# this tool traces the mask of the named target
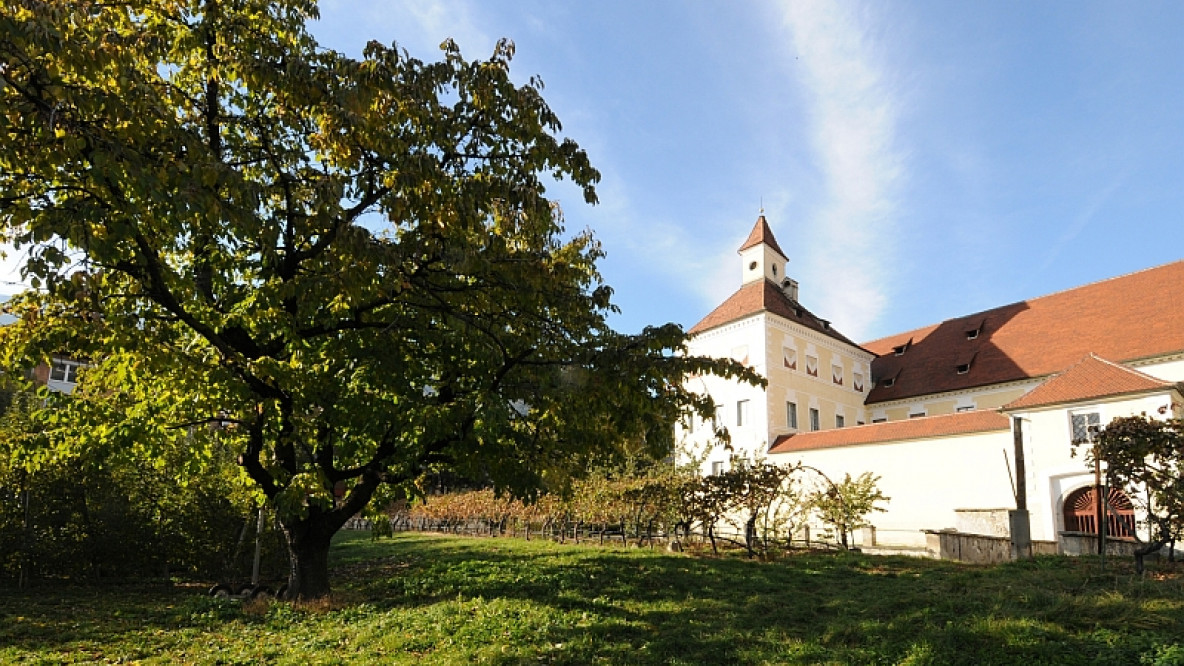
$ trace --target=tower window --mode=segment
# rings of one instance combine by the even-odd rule
[[[757,263],[758,262],[754,261],[749,264],[749,270],[755,270],[757,267]]]

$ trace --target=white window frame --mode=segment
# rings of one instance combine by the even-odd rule
[[[793,401],[786,401],[787,426],[790,428],[796,430],[798,429],[798,422],[797,403]]]
[[[64,359],[55,359],[51,362],[49,377],[50,381],[72,384],[76,384],[78,369],[84,364],[77,362]]]

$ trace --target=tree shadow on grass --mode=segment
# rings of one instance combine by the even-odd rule
[[[1119,571],[1095,576],[1086,561],[1057,559],[990,567],[841,553],[801,555],[770,564],[734,558],[702,558],[632,549],[562,546],[548,542],[407,535],[372,543],[363,536],[345,534],[335,545],[332,559],[336,601],[320,611],[273,606],[251,614],[238,604],[210,599],[197,590],[71,589],[0,595],[0,662],[6,645],[43,658],[49,650],[92,658],[147,658],[158,648],[195,649],[216,638],[231,645],[227,653],[246,654],[265,634],[273,656],[293,645],[331,646],[334,660],[363,662],[387,658],[455,663],[706,663],[1139,663],[1142,657],[1168,654],[1184,632],[1184,591],[1180,580],[1140,581]]]
[[[1093,588],[1079,576],[1022,566],[980,567],[902,558],[867,557],[850,554],[810,555],[770,564],[730,558],[708,559],[646,552],[537,545],[522,553],[520,543],[411,536],[392,541],[391,557],[403,568],[394,578],[362,577],[352,589],[374,604],[407,608],[451,598],[512,599],[548,606],[559,616],[577,615],[592,620],[579,627],[549,626],[538,637],[539,642],[570,647],[565,656],[550,655],[550,660],[577,663],[602,658],[614,663],[815,662],[1015,663],[1020,662],[1070,663],[1133,662],[1184,632],[1184,594],[1176,587],[1128,585],[1125,593]],[[1059,561],[1050,568],[1071,569],[1076,565]],[[1151,597],[1165,602],[1156,607],[1144,604]]]

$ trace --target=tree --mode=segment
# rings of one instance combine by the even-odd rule
[[[1184,421],[1177,419],[1156,419],[1142,415],[1115,418],[1093,437],[1093,446],[1084,452],[1091,467],[1096,457],[1106,463],[1106,477],[1109,485],[1129,490],[1132,501],[1146,515],[1150,533],[1149,542],[1136,550],[1137,569],[1143,569],[1143,557],[1184,536]]]
[[[441,470],[528,497],[542,486],[560,486],[594,461],[613,456],[622,441],[642,441],[650,453],[669,449],[673,419],[689,409],[709,417],[711,402],[682,389],[683,373],[711,373],[760,381],[738,365],[681,355],[684,333],[672,324],[622,336],[606,324],[611,294],[594,267],[603,250],[588,232],[565,236],[558,207],[545,196],[544,177],[569,178],[592,204],[599,175],[576,143],[557,137],[561,124],[542,98],[539,80],[515,86],[508,73],[514,46],[503,40],[488,60],[468,61],[449,40],[441,62],[425,63],[392,46],[370,43],[359,60],[320,48],[304,27],[317,13],[314,0],[144,0],[129,4],[54,0],[15,0],[0,7],[0,222],[4,240],[27,254],[25,273],[38,290],[15,298],[10,310],[21,319],[0,333],[6,367],[14,371],[64,349],[91,362],[76,397],[66,405],[78,442],[103,441],[152,462],[168,449],[187,454],[174,471],[181,478],[201,466],[215,443],[237,447],[241,467],[277,511],[291,551],[290,596],[307,599],[329,593],[327,555],[331,536],[385,485],[408,494]]]
[[[877,487],[878,477],[866,471],[854,480],[848,472],[840,483],[834,483],[827,479],[824,487],[811,495],[811,503],[821,519],[834,527],[844,549],[849,548],[849,535],[856,529],[867,525],[867,516],[874,512],[883,512],[887,510],[876,503],[890,501]]]

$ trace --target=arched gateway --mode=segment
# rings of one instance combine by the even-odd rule
[[[1096,487],[1088,486],[1074,491],[1067,496],[1064,502],[1064,525],[1066,531],[1097,534],[1098,519],[1097,512],[1098,505]],[[1105,511],[1107,536],[1119,538],[1135,538],[1135,521],[1133,505],[1127,495],[1118,488],[1107,488],[1106,493],[1106,502]]]

